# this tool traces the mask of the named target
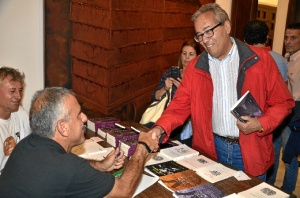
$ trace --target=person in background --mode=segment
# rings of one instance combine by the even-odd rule
[[[231,26],[227,13],[217,4],[204,4],[192,17],[196,33],[195,39],[206,49],[198,57],[191,61],[185,70],[184,77],[172,101],[150,131],[153,139],[162,139],[166,142],[173,129],[183,124],[189,115],[193,124],[193,148],[203,154],[218,160],[219,162],[245,172],[260,179],[265,180],[267,171],[274,161],[274,150],[272,144],[272,133],[291,111],[294,106],[294,102],[284,81],[278,70],[275,61],[267,51],[263,49],[247,45],[243,42],[230,36]],[[265,114],[257,118],[246,116],[241,116],[245,123],[238,120],[231,114],[231,108],[244,93],[250,91]]]
[[[70,152],[73,147],[84,142],[85,139],[84,134],[85,129],[84,124],[87,120],[87,116],[81,111],[81,108],[73,92],[65,88],[59,87],[51,87],[37,92],[34,96],[32,100],[29,117],[32,133],[17,144],[6,164],[0,177],[0,193],[1,197],[102,197],[132,197],[143,172],[145,160],[148,154],[153,150],[158,150],[158,141],[151,138],[151,133],[142,132],[139,136],[139,142],[135,152],[128,162],[124,171],[120,178],[116,178],[108,172],[122,167],[125,159],[124,152],[117,149],[109,153],[107,157],[102,161],[88,161]]]
[[[294,191],[296,186],[299,166],[298,160],[298,156],[300,153],[300,130],[295,130],[292,126],[292,122],[297,120],[300,124],[300,22],[297,23],[289,24],[285,32],[284,43],[286,52],[285,57],[288,63],[288,87],[292,95],[295,102],[295,106],[291,115],[289,119],[290,133],[289,139],[287,140],[285,148],[283,152],[283,160],[285,163],[285,171],[284,180],[283,184],[281,188],[285,191],[290,193]]]
[[[8,67],[1,67],[0,70],[0,174],[5,165],[7,160],[11,154],[16,144],[30,133],[29,120],[28,115],[21,105],[23,95],[24,83],[25,75],[16,69]]]
[[[268,51],[274,59],[283,78],[286,83],[288,83],[288,79],[287,72],[288,68],[287,63],[284,57],[276,52],[272,51],[270,47],[265,45],[267,41],[269,30],[265,22],[258,20],[253,20],[246,25],[244,29],[244,38],[246,43],[253,46],[260,47]],[[287,124],[288,117],[281,125],[274,130],[273,135],[273,143],[275,154],[275,162],[270,168],[267,173],[267,178],[266,180],[268,184],[274,185],[276,178],[279,164],[281,147],[284,149],[291,132],[291,131]],[[298,161],[293,161],[294,164],[286,164],[286,169],[285,174],[289,177],[285,177],[283,183],[284,190],[289,189],[286,187],[291,185],[292,182],[295,187],[296,180],[295,169],[298,169]],[[289,188],[290,194],[292,192]]]
[[[173,98],[180,84],[181,80],[181,78],[175,79],[171,77],[171,71],[172,67],[165,72],[165,73],[160,80],[159,84],[152,94],[152,101],[157,101],[161,99],[166,93],[168,91],[172,88],[171,93],[171,99]],[[179,57],[178,64],[182,77],[188,63],[200,54],[200,47],[198,43],[193,40],[187,40],[182,44],[181,49],[181,53]],[[178,140],[182,143],[187,145],[191,147],[192,145],[192,129],[190,119],[188,118],[183,125],[173,130],[172,134],[171,139]],[[146,127],[151,127],[155,123],[149,123]]]

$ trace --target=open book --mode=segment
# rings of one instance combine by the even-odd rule
[[[238,119],[242,122],[246,122],[245,120],[241,119],[241,116],[245,116],[256,117],[254,118],[259,117],[263,115],[263,112],[258,104],[255,100],[250,91],[247,91],[233,106],[231,109],[231,113]]]

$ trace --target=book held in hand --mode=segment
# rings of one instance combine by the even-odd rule
[[[257,102],[255,100],[253,96],[250,91],[247,91],[233,106],[231,109],[231,112],[236,118],[245,123],[246,121],[241,118],[241,116],[249,116],[255,118],[262,116],[264,114]]]

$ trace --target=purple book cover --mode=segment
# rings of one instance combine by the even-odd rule
[[[215,198],[221,198],[225,196],[225,194],[217,188],[211,184],[207,183],[208,184],[205,184],[197,186],[190,188],[185,189],[176,191],[173,193],[175,194],[177,198],[192,198],[196,197]]]
[[[116,123],[120,123],[120,120],[117,119],[113,117],[104,117],[102,118],[93,118],[89,119],[90,122],[94,124],[95,128],[95,131],[96,133],[99,128],[113,127],[115,124]]]
[[[138,140],[138,136],[135,138],[127,139],[125,140],[121,140],[122,144],[127,144],[125,145],[129,146],[127,157],[128,155],[128,157],[132,156],[136,149],[137,144]]]
[[[129,129],[112,129],[107,131],[107,134],[106,138],[109,139],[114,139],[115,141],[115,146],[118,147],[119,143],[119,141],[125,140],[129,139],[138,138],[138,134],[134,131]]]

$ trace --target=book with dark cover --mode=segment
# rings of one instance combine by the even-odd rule
[[[115,125],[115,123],[120,123],[120,120],[113,117],[102,117],[98,118],[94,118],[88,119],[87,124],[87,128],[88,128],[93,131],[96,132],[97,132],[100,127],[104,128],[109,127],[111,127]]]
[[[217,188],[211,184],[209,183],[206,184],[197,186],[190,188],[185,189],[176,191],[174,193],[174,197],[179,198],[193,198],[197,197],[214,198],[221,198],[225,196],[225,194]]]
[[[135,137],[130,139],[127,139],[121,140],[119,144],[121,144],[120,147],[120,149],[124,151],[124,155],[128,157],[131,157],[134,153],[136,149],[138,141],[138,136]]]
[[[130,139],[137,139],[139,135],[134,131],[130,129],[112,129],[107,131],[106,140],[109,144],[115,147],[118,147],[119,145],[119,141]]]
[[[253,96],[250,91],[247,91],[234,105],[231,109],[231,112],[236,118],[245,123],[246,121],[241,118],[241,116],[249,116],[254,118],[259,117],[264,115],[264,114],[257,102],[255,100]]]
[[[179,172],[186,170],[190,170],[189,169],[181,165],[174,161],[166,161],[161,163],[149,165],[145,166],[145,168],[151,172],[153,174],[157,176],[162,176],[171,174]]]
[[[200,185],[206,184],[209,182],[202,178],[192,170],[185,170],[187,171],[183,171],[167,175],[163,176],[160,177],[160,180],[164,186],[168,188],[169,190],[174,191],[181,190],[193,187]]]

